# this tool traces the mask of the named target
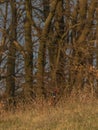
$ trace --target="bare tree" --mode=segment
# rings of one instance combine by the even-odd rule
[[[98,67],[98,54],[97,50],[98,48],[97,44],[98,26],[98,20],[97,15],[98,11],[98,4],[97,0],[66,0],[33,0],[15,1],[4,1],[0,3],[1,4],[6,4],[6,8],[5,12],[5,18],[1,12],[3,18],[5,19],[0,20],[5,23],[3,29],[0,29],[2,42],[4,44],[0,44],[0,63],[2,63],[2,67],[0,71],[1,73],[1,82],[2,80],[2,74],[6,80],[6,93],[8,97],[13,97],[18,89],[24,92],[25,98],[29,98],[35,93],[36,97],[40,98],[44,96],[46,98],[48,94],[56,90],[54,89],[59,89],[59,93],[55,95],[61,98],[63,94],[69,96],[74,89],[78,92],[78,90],[82,91],[87,85],[91,87],[97,91],[97,77],[98,76],[94,75],[95,71],[89,72],[89,66],[94,67],[96,71]],[[2,7],[0,11],[2,12]],[[10,12],[10,14],[7,13]],[[92,75],[89,74],[92,73]]]

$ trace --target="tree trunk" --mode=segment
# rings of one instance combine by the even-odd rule
[[[32,13],[32,7],[31,0],[26,0],[25,3],[26,12],[26,16],[24,25],[25,33],[25,51],[26,49],[24,61],[25,63],[25,82],[24,91],[24,95],[27,96],[26,98],[28,98],[28,96],[30,96],[33,91],[33,50],[32,37],[31,32],[32,34],[32,27],[31,23]]]
[[[64,26],[63,11],[63,0],[60,0],[57,5],[55,13],[54,24],[55,28],[55,32],[51,32],[54,33],[53,42],[51,42],[51,44],[49,46],[49,53],[50,61],[51,71],[51,75],[52,87],[54,87],[54,88],[58,86],[61,81],[60,80],[62,76],[59,74],[65,72],[61,70],[61,66],[63,63],[62,64],[63,60],[63,55],[61,53],[61,47],[63,43],[62,42],[64,41],[60,42],[60,38],[61,39],[63,32],[64,34]],[[60,72],[61,71],[63,72]]]
[[[15,47],[13,43],[13,40],[15,40],[17,35],[16,32],[17,21],[16,10],[16,6],[14,0],[13,0],[10,2],[12,15],[11,28],[10,39],[10,43],[8,52],[7,65],[7,71],[6,86],[6,92],[5,92],[9,102],[9,104],[12,103],[14,103],[13,98],[14,98],[15,90],[15,61],[16,57],[15,56],[16,52]]]

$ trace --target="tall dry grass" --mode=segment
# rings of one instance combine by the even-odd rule
[[[24,105],[20,104],[17,108],[16,111],[9,111],[1,113],[0,118],[0,130],[98,130],[98,100],[97,100],[94,98],[93,100],[87,99],[87,102],[86,99],[88,97],[83,97],[83,101],[80,97],[81,100],[76,100],[76,98],[72,98],[72,97],[66,100],[63,99],[61,103],[60,101],[57,105],[58,106],[53,106],[43,101],[44,102],[40,102],[40,101],[34,104],[28,104]]]

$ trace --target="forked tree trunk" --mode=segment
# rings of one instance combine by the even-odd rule
[[[53,16],[54,16],[55,11],[58,1],[59,0],[53,0],[55,1],[51,1],[50,10],[50,11],[46,20],[45,21],[45,25],[42,31],[42,34],[40,38],[39,52],[38,57],[38,66],[37,81],[37,85],[38,83],[37,88],[37,93],[40,98],[42,95],[42,90],[44,83],[44,74],[43,76],[44,72],[44,68],[45,70],[44,65],[44,61],[45,57],[44,59],[45,55],[44,57],[45,46],[47,43],[47,38],[50,28]]]

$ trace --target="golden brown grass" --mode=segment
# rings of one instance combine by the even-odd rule
[[[60,106],[58,103],[58,106],[54,107],[46,105],[45,104],[36,106],[31,108],[31,107],[26,108],[25,111],[22,108],[17,110],[15,113],[11,112],[9,112],[1,114],[0,121],[0,130],[98,130],[98,101],[86,102],[82,103],[78,102],[73,102],[67,101],[64,103],[60,103]]]

